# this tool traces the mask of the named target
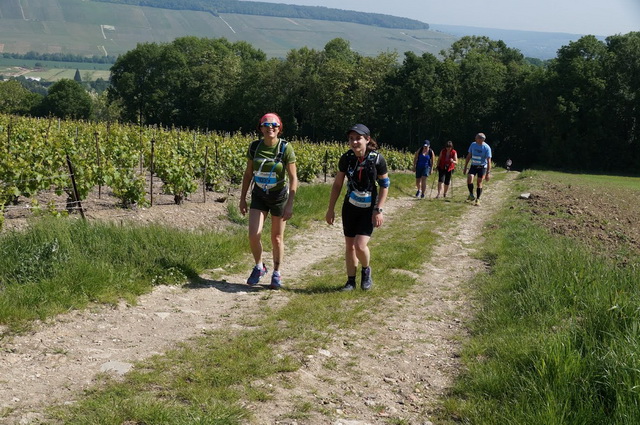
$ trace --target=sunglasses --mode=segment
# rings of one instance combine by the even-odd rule
[[[263,127],[271,128],[270,127],[276,128],[280,127],[280,124],[275,122],[265,122],[260,125]]]

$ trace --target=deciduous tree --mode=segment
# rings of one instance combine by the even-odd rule
[[[72,80],[66,79],[61,79],[50,87],[49,92],[42,102],[45,114],[67,119],[87,119],[91,117],[92,109],[92,101],[90,96],[86,90],[78,83]]]
[[[16,80],[11,80],[4,82],[0,82],[0,113],[13,114],[27,114],[41,101],[42,96],[31,92],[25,88]]]

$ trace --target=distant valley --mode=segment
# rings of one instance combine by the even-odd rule
[[[0,1],[0,52],[23,53],[31,51],[42,53],[66,53],[90,56],[119,55],[134,48],[141,42],[169,42],[178,37],[190,35],[213,38],[224,37],[231,41],[245,41],[262,50],[270,57],[285,57],[290,50],[305,46],[321,50],[327,42],[338,37],[348,40],[353,50],[365,55],[374,55],[385,51],[398,52],[401,59],[404,52],[411,51],[417,54],[430,53],[437,55],[441,50],[446,49],[456,40],[465,35],[485,35],[493,39],[502,40],[510,47],[519,49],[525,56],[543,59],[553,58],[560,47],[582,36],[571,34],[505,30],[431,24],[429,28],[407,29],[381,27],[350,22],[229,13],[214,13],[202,11],[166,9],[134,5],[81,0],[31,0],[27,2],[16,0]]]
[[[405,29],[381,27],[348,22],[240,14],[214,14],[202,11],[165,9],[152,7],[79,0],[30,0],[27,8],[18,0],[0,1],[0,52],[25,53],[29,51],[44,53],[69,53],[85,55],[118,55],[134,48],[141,42],[169,42],[178,37],[190,35],[200,37],[216,38],[223,37],[231,41],[245,41],[262,50],[270,57],[285,57],[290,50],[305,46],[321,50],[327,42],[338,37],[349,40],[353,49],[364,55],[375,55],[382,51],[413,51],[420,54],[427,52],[436,54],[456,40],[455,36],[426,29]]]

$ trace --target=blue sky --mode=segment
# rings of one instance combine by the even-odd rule
[[[432,24],[462,25],[479,27],[579,34],[589,34],[605,36],[633,31],[640,31],[640,0],[257,0],[273,3],[281,3],[327,7],[387,14],[411,18]]]

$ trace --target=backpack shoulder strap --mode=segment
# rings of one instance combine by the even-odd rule
[[[276,163],[282,162],[286,148],[288,143],[283,139],[280,139],[280,148],[274,160],[275,160]]]
[[[252,142],[250,146],[250,155],[252,159],[255,159],[258,147],[261,141],[262,140],[256,140]]]
[[[372,151],[368,154],[367,161],[370,164],[369,167],[373,176],[377,176],[377,164],[378,166],[380,160],[380,156],[378,152],[376,151]]]

